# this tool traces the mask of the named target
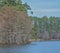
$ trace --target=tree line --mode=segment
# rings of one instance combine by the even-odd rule
[[[60,39],[60,33],[59,35],[60,31],[60,17],[56,17],[52,16],[50,17],[44,16],[39,18],[37,17],[31,17],[33,25],[32,32],[33,30],[32,35],[33,39],[34,38],[47,39]]]

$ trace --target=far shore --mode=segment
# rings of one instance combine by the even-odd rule
[[[52,39],[48,40],[40,39],[31,39],[28,41],[33,42],[38,42],[49,41],[60,41],[60,39]]]

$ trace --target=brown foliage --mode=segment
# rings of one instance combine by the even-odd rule
[[[0,37],[1,35],[0,39],[0,43],[3,43],[1,42],[5,43],[9,44],[8,43],[10,44],[15,43],[19,43],[17,42],[21,43],[23,42],[21,41],[26,42],[27,39],[29,39],[29,35],[31,30],[31,22],[27,14],[26,14],[21,11],[17,11],[13,9],[14,8],[7,6],[3,6],[5,7],[2,7],[0,15],[0,30],[1,28],[0,33]],[[23,36],[23,41],[22,39]]]

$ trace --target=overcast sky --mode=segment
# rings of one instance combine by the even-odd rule
[[[33,12],[34,12],[33,16],[39,16],[37,17],[48,16],[48,17],[53,16],[60,17],[60,0],[22,0],[24,4],[26,1],[31,7]],[[31,15],[30,12],[29,15]]]

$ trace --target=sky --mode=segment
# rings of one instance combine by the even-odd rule
[[[43,17],[41,16],[46,16],[50,17],[51,16],[60,17],[60,0],[22,0],[23,3],[27,2],[28,4],[28,6],[29,4],[32,10],[31,11],[33,11],[33,15],[31,16]],[[29,13],[27,14],[31,15],[30,11],[27,12]]]

